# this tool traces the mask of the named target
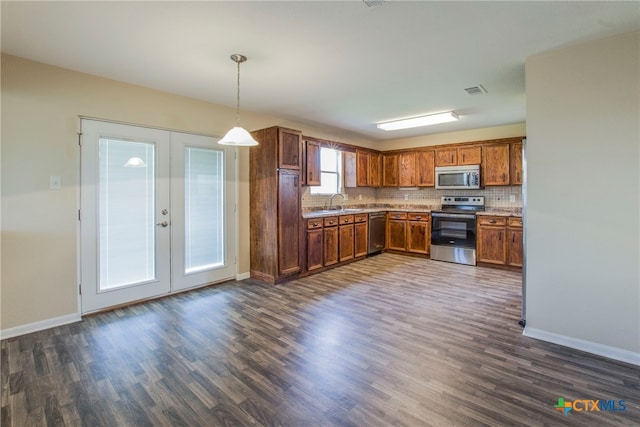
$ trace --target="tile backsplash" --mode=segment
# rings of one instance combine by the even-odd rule
[[[334,200],[335,204],[348,207],[353,207],[376,204],[381,205],[426,206],[439,209],[441,196],[468,196],[481,195],[485,196],[485,204],[488,209],[513,210],[517,211],[522,208],[522,188],[518,186],[493,186],[478,190],[437,190],[431,187],[407,190],[400,190],[396,188],[372,188],[366,187],[346,188],[344,194],[348,195],[346,201],[339,197]],[[330,196],[324,195],[311,195],[309,187],[303,187],[302,206],[304,210],[311,210],[323,208],[328,206]],[[515,202],[509,202],[512,195]]]

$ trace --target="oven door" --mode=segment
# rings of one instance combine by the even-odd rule
[[[458,247],[471,248],[475,249],[476,245],[476,216],[473,214],[460,214],[441,212],[432,212],[432,221],[431,244],[436,245]]]

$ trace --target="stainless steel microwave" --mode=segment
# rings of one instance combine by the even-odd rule
[[[466,165],[464,166],[453,166],[435,167],[436,184],[435,189],[480,189],[480,165]]]

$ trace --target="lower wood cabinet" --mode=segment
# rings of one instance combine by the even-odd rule
[[[356,258],[359,257],[366,256],[368,251],[368,214],[355,214],[354,217],[354,255]]]
[[[389,212],[387,219],[387,249],[427,255],[430,251],[430,235],[431,231],[430,224],[430,217],[429,213],[401,212]]]
[[[389,212],[387,218],[387,235],[386,237],[387,249],[391,250],[404,251],[406,250],[406,222],[407,214],[403,212]]]
[[[337,217],[330,217],[328,218],[324,218],[324,228],[323,232],[324,246],[324,267],[338,263],[339,257],[338,259],[339,242],[338,221]]]
[[[523,223],[522,218],[514,217],[510,217],[508,221],[507,234],[507,262],[509,266],[522,267],[523,263]]]
[[[322,219],[307,220],[307,270],[310,271],[318,269],[323,267],[323,249],[324,243],[323,224]]]
[[[429,214],[419,213],[409,213],[407,219],[407,231],[406,248],[407,252],[423,254],[429,254],[430,246],[430,229]]]
[[[522,267],[523,245],[522,219],[518,217],[494,216],[488,216],[482,215],[478,217],[477,228],[477,262],[499,265],[507,265],[515,267]]]
[[[357,258],[366,256],[368,247],[368,214],[351,214],[345,215],[310,219],[306,219],[306,271],[313,271]]]
[[[341,262],[350,260],[354,258],[354,219],[353,215],[345,215],[339,217],[339,261]]]

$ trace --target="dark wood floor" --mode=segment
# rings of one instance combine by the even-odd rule
[[[223,426],[475,426],[560,425],[585,426],[640,426],[640,368],[523,337],[520,326],[520,274],[512,272],[457,265],[397,255],[384,254],[313,276],[273,287],[251,280],[229,283],[92,316],[82,322],[1,341],[2,426]],[[565,416],[553,408],[560,396],[567,400],[626,400],[626,411],[572,412]]]

